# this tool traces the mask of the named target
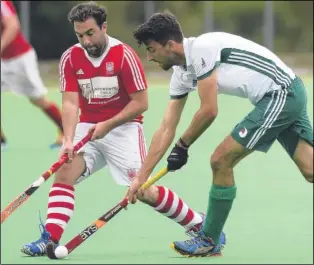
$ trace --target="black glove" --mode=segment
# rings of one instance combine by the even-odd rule
[[[188,157],[188,150],[181,147],[176,144],[174,148],[172,150],[170,154],[167,159],[168,165],[168,170],[171,171],[175,171],[179,169],[187,163]]]

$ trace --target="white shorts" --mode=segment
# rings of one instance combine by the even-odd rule
[[[5,60],[1,59],[1,92],[10,91],[18,95],[22,95],[31,98],[39,98],[47,93],[47,89],[44,85],[39,72],[36,51],[32,49],[20,56],[15,58]]]
[[[106,166],[108,166],[110,173],[117,184],[122,185],[129,186],[141,166],[146,155],[146,142],[144,136],[142,124],[135,122],[129,122],[114,129],[107,134],[104,138],[89,142],[80,149],[79,152],[84,152],[83,156],[86,163],[86,171],[77,179],[76,184],[87,178],[87,177]],[[74,139],[74,144],[81,140],[88,132],[88,129],[94,124],[86,123],[78,123]]]

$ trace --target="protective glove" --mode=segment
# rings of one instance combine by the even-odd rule
[[[179,169],[187,163],[188,157],[188,149],[183,148],[179,146],[176,144],[174,148],[172,150],[170,154],[167,159],[168,165],[168,170],[171,171],[175,171]]]

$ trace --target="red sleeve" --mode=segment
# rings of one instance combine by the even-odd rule
[[[127,92],[129,94],[133,93],[138,91],[147,89],[147,84],[144,72],[143,67],[139,58],[135,52],[132,48],[124,44],[124,55],[122,69],[122,81]]]
[[[60,90],[61,92],[68,91],[73,92],[77,92],[79,91],[79,87],[75,72],[74,71],[72,65],[71,59],[71,55],[72,47],[62,54],[59,66],[60,82]]]
[[[1,1],[1,16],[5,17],[9,17],[15,15],[16,15],[16,11],[14,6],[12,2],[10,1]]]

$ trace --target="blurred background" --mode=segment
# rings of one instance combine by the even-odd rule
[[[132,46],[141,57],[148,78],[159,80],[161,76],[167,77],[172,73],[160,71],[156,64],[148,63],[145,57],[145,49],[138,47],[132,36],[133,30],[153,13],[167,9],[177,16],[186,37],[198,35],[210,31],[224,31],[243,36],[267,47],[280,56],[282,60],[300,74],[312,75],[313,67],[313,1],[96,1],[107,8],[108,14],[108,34],[125,42]],[[71,7],[83,1],[24,1],[13,1],[18,12],[24,33],[37,52],[40,62],[40,69],[47,86],[55,86],[57,71],[57,63],[62,53],[70,46],[77,42],[72,26],[67,20],[67,14]]]

